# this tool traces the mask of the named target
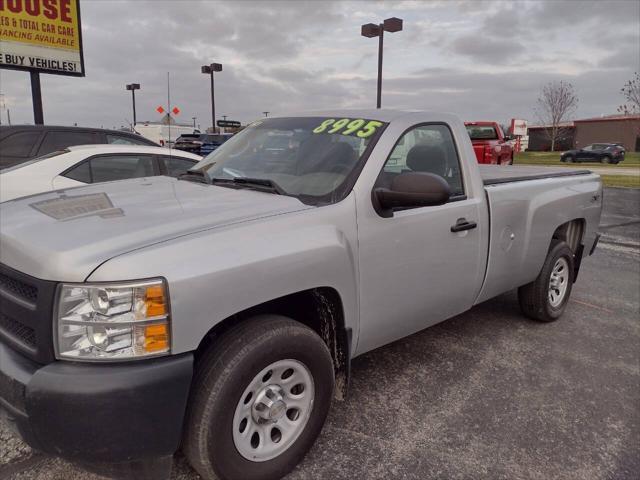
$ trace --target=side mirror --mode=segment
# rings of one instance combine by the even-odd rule
[[[441,205],[447,203],[451,194],[450,185],[441,177],[434,174],[422,172],[405,172],[394,177],[390,188],[374,188],[373,193],[373,199],[374,207],[379,214],[384,217],[392,217],[394,209]]]
[[[511,141],[513,138],[509,135],[505,135],[503,139],[506,143],[506,141]]]

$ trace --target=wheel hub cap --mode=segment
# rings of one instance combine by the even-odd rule
[[[272,363],[257,374],[245,389],[238,402],[232,422],[234,444],[238,452],[246,459],[256,462],[268,461],[280,455],[292,445],[304,430],[312,412],[315,392],[313,378],[308,368],[298,360],[288,359]]]
[[[269,422],[276,423],[285,415],[287,408],[284,398],[284,390],[278,385],[268,385],[259,392],[252,406],[252,415],[254,422],[261,423]]]
[[[550,305],[555,308],[562,304],[566,294],[569,283],[569,266],[567,260],[564,258],[559,258],[554,265],[549,279],[548,298]]]

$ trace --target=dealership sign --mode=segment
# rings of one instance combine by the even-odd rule
[[[218,127],[227,128],[240,128],[242,124],[238,121],[228,120],[219,120],[217,121],[217,125]]]
[[[512,135],[517,136],[526,136],[527,134],[528,124],[526,120],[516,119],[512,119],[511,122],[511,128],[510,128]]]
[[[0,68],[5,68],[62,75],[85,76],[82,46],[79,0],[0,0]]]

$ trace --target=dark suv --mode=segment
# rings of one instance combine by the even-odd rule
[[[90,144],[121,144],[159,146],[157,144],[139,135],[123,131],[89,128],[40,125],[21,125],[17,126],[0,126],[0,169],[12,166],[40,156],[72,146]]]
[[[611,163],[616,164],[624,160],[625,150],[621,144],[613,143],[595,143],[586,146],[580,149],[566,151],[561,154],[561,162],[592,162]]]
[[[195,133],[193,134],[184,134],[179,137],[174,144],[174,148],[196,154],[204,157],[216,149],[232,136],[232,134],[217,134]]]

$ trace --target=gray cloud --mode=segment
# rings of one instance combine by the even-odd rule
[[[485,62],[495,64],[505,64],[510,62],[512,57],[524,51],[524,47],[519,41],[505,41],[484,35],[480,32],[477,33],[459,37],[451,42],[451,51],[457,54],[467,56],[480,62]]]
[[[216,61],[224,64],[224,71],[216,75],[216,105],[218,114],[243,121],[254,120],[266,109],[274,113],[335,107],[370,107],[374,103],[376,83],[376,41],[359,37],[360,24],[400,15],[405,21],[405,31],[385,37],[385,52],[383,105],[395,108],[416,108],[451,111],[466,118],[507,120],[513,116],[529,117],[540,87],[547,81],[564,79],[573,83],[580,98],[579,117],[613,112],[620,102],[619,86],[640,67],[640,35],[638,31],[639,2],[531,2],[514,4],[503,2],[291,2],[95,1],[83,0],[83,31],[87,76],[80,79],[50,75],[42,75],[46,122],[118,127],[131,117],[130,98],[123,85],[139,81],[143,89],[136,94],[139,120],[157,120],[156,105],[166,105],[166,72],[171,72],[171,102],[182,110],[179,120],[189,123],[194,115],[204,128],[210,124],[209,81],[200,71],[200,65]],[[32,118],[28,74],[0,70],[0,88],[15,121],[30,122]],[[600,32],[592,27],[601,21],[617,28]]]

